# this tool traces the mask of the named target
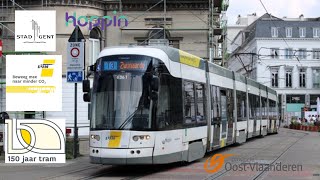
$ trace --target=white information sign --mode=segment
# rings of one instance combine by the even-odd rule
[[[67,71],[80,71],[82,72],[84,68],[84,42],[68,42],[68,46],[67,53],[68,51],[67,58]]]

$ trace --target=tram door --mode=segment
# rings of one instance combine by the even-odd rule
[[[227,104],[227,128],[227,144],[232,144],[233,142],[233,136],[234,128],[233,130],[234,117],[233,113],[234,107],[234,101],[233,90],[229,89],[226,90]]]
[[[227,134],[227,128],[228,126],[227,127],[228,122],[227,109],[228,109],[227,104],[227,97],[226,92],[225,90],[221,90],[221,139],[220,146],[222,147],[226,146]]]
[[[212,86],[211,90],[212,92],[212,123],[213,129],[212,144],[213,142],[212,148],[215,149],[219,148],[220,147],[220,143],[221,119],[221,100],[220,91],[220,87]]]

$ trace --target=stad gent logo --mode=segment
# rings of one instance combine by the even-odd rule
[[[5,163],[65,163],[65,132],[63,131],[65,128],[65,120],[63,119],[56,120],[30,119],[5,119]]]
[[[219,171],[223,166],[225,161],[225,158],[227,158],[231,156],[234,156],[234,154],[215,154],[214,156],[210,157],[205,161],[204,166],[204,170],[209,173],[215,173]]]

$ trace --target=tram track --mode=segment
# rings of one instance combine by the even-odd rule
[[[113,177],[117,179],[126,180],[135,180],[140,179],[158,172],[164,172],[169,169],[178,167],[175,163],[173,165],[159,166],[155,167],[147,166],[116,166],[94,165],[82,167],[80,169],[76,169],[69,171],[63,173],[56,176],[47,177],[45,178],[40,178],[44,180],[61,179],[66,179],[70,178],[79,180],[102,179],[109,177]],[[290,131],[285,133],[290,136],[296,138],[291,141],[285,145],[285,146],[273,160],[271,160],[266,163],[258,163],[260,164],[271,165],[275,163],[293,146],[307,135],[309,133]],[[247,159],[252,159],[260,153],[264,151],[268,151],[269,148],[280,144],[283,140],[283,138],[269,144],[264,145],[260,148],[243,148],[246,149],[256,149],[255,151],[246,155],[240,158]],[[206,178],[206,180],[213,179],[219,179],[231,171],[224,170]],[[265,168],[263,171],[259,171],[255,176],[250,179],[256,180],[261,178],[267,172]],[[228,147],[222,151],[229,150],[235,147]],[[285,137],[287,135],[280,135],[281,137]],[[245,162],[241,162],[238,164],[242,164]],[[253,141],[256,141],[254,137]],[[77,174],[81,172],[81,175]],[[251,140],[247,141],[250,142]]]
[[[288,152],[289,149],[298,142],[302,139],[307,135],[308,135],[308,133],[298,132],[297,133],[305,134],[303,136],[299,138],[293,143],[284,150],[277,158],[267,165],[269,165],[269,166],[273,164],[287,152]],[[263,174],[265,174],[267,168],[266,167],[263,171],[259,172],[256,176],[251,179],[253,180],[257,180],[260,176],[261,178]]]
[[[86,170],[94,169],[95,168],[102,167],[103,165],[93,165],[89,166],[86,166],[80,169],[76,169],[69,171],[65,172],[62,174],[57,175],[53,176],[45,177],[41,178],[41,180],[48,180],[55,179],[63,177],[77,173],[82,172]]]
[[[300,137],[286,148],[284,149],[280,155],[275,158],[271,163],[267,163],[266,165],[270,165],[274,163],[283,155],[294,145],[299,141],[305,137],[309,133],[289,131],[288,133],[293,134],[302,134],[304,135]],[[261,152],[266,150],[275,145],[279,144],[279,141],[281,142],[282,140],[277,141],[271,144],[267,144],[264,148],[262,148],[253,154],[252,154],[249,156],[242,157],[240,158],[246,159],[250,159],[254,157]],[[219,175],[215,174],[204,179],[205,180],[211,180],[218,179],[222,177],[228,173],[230,171],[224,170],[217,174]],[[266,171],[266,169],[262,170],[264,171],[259,172],[259,174],[258,174],[251,179],[254,180],[255,180],[262,176]],[[246,164],[242,162],[238,164]]]

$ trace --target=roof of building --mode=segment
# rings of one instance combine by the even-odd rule
[[[313,28],[320,28],[320,18],[305,18],[298,20],[286,20],[286,18],[282,19],[274,16],[266,13],[263,15],[251,24],[244,29],[245,30],[240,31],[232,42],[233,43],[240,36],[244,37],[243,43],[232,53],[234,53],[238,52],[240,50],[252,40],[255,38],[272,38],[271,29],[271,27],[277,27],[278,29],[278,37],[281,38],[285,38],[286,36],[286,28],[288,27],[292,28],[292,37],[290,38],[300,38],[299,33],[299,28],[306,28],[306,37],[304,38],[313,38]]]

